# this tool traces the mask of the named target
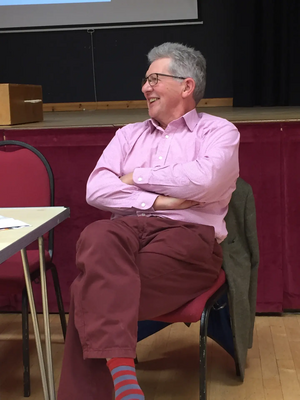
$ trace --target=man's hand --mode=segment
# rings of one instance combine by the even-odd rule
[[[199,204],[199,203],[195,201],[176,198],[167,196],[159,195],[156,199],[152,207],[156,210],[168,210],[185,209],[190,208],[194,206]]]
[[[122,176],[121,178],[120,176],[120,180],[124,183],[130,185],[134,185],[133,176],[133,172]]]

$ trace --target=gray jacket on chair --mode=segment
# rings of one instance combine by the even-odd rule
[[[242,179],[238,177],[236,191],[233,193],[229,208],[228,213],[225,219],[228,232],[228,235],[222,243],[223,253],[223,267],[225,271],[229,287],[229,304],[231,320],[231,325],[234,341],[235,354],[242,380],[244,377],[247,353],[248,348],[252,347],[254,325],[256,305],[257,283],[257,278],[259,259],[259,250],[256,226],[256,214],[254,198],[251,186]]]

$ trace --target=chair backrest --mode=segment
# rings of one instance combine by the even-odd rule
[[[10,140],[0,141],[0,185],[1,189],[0,202],[0,207],[42,207],[54,205],[54,180],[51,168],[45,157],[36,149],[32,146],[20,141]],[[53,244],[53,230],[49,234],[48,248],[52,256]]]

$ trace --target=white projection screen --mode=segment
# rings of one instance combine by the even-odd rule
[[[164,25],[197,24],[201,23],[200,8],[200,0],[83,0],[0,0],[0,31],[25,30],[66,29],[122,27],[133,26]]]

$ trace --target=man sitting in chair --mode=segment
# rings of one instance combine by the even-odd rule
[[[77,266],[80,272],[72,285],[70,315],[58,399],[63,400],[111,400],[114,385],[116,400],[145,399],[144,395],[136,379],[134,360],[136,355],[137,327],[138,320],[151,319],[170,312],[178,308],[210,288],[218,277],[222,263],[222,252],[220,244],[227,234],[224,218],[239,172],[238,155],[239,133],[235,126],[226,120],[203,113],[197,113],[195,107],[204,95],[206,76],[206,62],[200,52],[178,43],[165,43],[149,51],[148,58],[150,66],[142,82],[142,90],[147,101],[150,119],[145,121],[128,125],[118,130],[100,158],[87,183],[87,202],[96,208],[112,212],[112,219],[96,221],[87,227],[82,233],[77,244]]]

